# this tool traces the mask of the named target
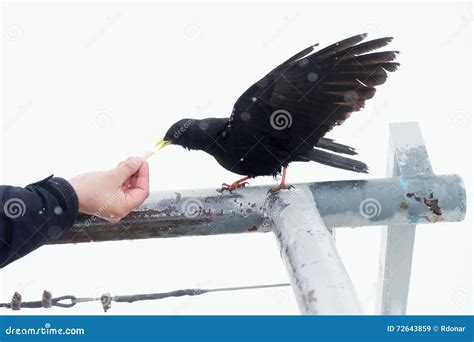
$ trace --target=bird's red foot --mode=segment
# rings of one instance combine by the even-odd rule
[[[280,185],[277,187],[271,188],[268,192],[268,194],[272,193],[276,193],[283,189],[289,190],[295,187],[291,185],[287,187],[286,183],[287,167],[283,167],[282,177]]]
[[[280,191],[281,190],[286,189],[284,190],[289,190],[294,188],[294,186],[290,185],[289,186],[284,183],[282,183],[277,187],[271,188],[268,192],[268,194],[272,193],[276,193]]]
[[[231,191],[241,188],[243,188],[250,183],[246,182],[246,180],[250,179],[252,177],[246,177],[244,178],[239,180],[231,184],[224,183],[222,184],[222,188],[219,190],[217,190],[218,192],[223,193],[224,191],[228,191],[231,193],[233,192]]]
[[[240,183],[235,182],[231,184],[230,185],[225,183],[222,184],[222,188],[219,190],[218,191],[222,193],[222,192],[227,191],[232,192],[232,191],[240,188],[244,188],[245,186],[249,184],[248,182]]]

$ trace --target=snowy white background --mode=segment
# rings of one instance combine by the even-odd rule
[[[138,4],[92,3],[2,3],[2,183],[22,186],[52,174],[68,178],[82,172],[108,168],[130,155],[143,155],[175,120],[186,117],[228,116],[237,97],[251,84],[291,55],[316,42],[323,46],[358,33],[368,32],[371,38],[395,36],[392,48],[401,50],[401,67],[378,92],[367,108],[330,133],[330,137],[357,148],[361,159],[370,165],[371,173],[366,178],[385,177],[388,122],[416,121],[420,124],[436,174],[457,173],[463,177],[471,200],[472,123],[471,46],[472,10],[470,4],[428,3],[292,3],[142,3]],[[19,291],[25,300],[38,300],[45,288],[54,295],[99,296],[103,293],[126,294],[167,291],[193,287],[219,287],[287,282],[287,276],[272,234],[253,234],[44,247],[0,271],[0,302],[9,301],[14,291]],[[427,225],[417,229],[408,310],[409,314],[471,314],[472,282],[472,224],[470,210],[464,223]],[[241,292],[223,293],[137,304],[115,304],[109,314],[297,314],[298,310],[290,288]],[[214,187],[237,177],[218,166],[210,156],[176,147],[166,149],[150,161],[152,190]],[[368,314],[373,313],[379,255],[379,228],[338,229],[337,245]],[[314,164],[292,164],[288,182],[322,181],[365,177]],[[94,303],[67,310],[23,311],[19,314],[101,314],[100,304]],[[272,178],[260,178],[252,184],[272,183]]]

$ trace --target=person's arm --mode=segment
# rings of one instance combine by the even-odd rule
[[[58,237],[73,225],[79,212],[97,216],[113,222],[117,222],[140,204],[148,197],[149,192],[148,163],[141,158],[130,158],[126,161],[122,162],[115,168],[108,171],[83,174],[69,180],[51,176],[39,182],[29,185],[25,188],[9,186],[0,186],[0,268],[5,266],[31,252],[41,246]]]
[[[58,236],[71,227],[77,216],[79,204],[77,196],[72,186],[64,179],[51,176],[41,181],[30,185],[24,188],[9,186],[0,186],[0,267],[3,267],[25,255]]]

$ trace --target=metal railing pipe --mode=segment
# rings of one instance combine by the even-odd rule
[[[267,193],[269,188],[264,186],[240,189],[231,194],[220,194],[213,189],[190,190],[171,192],[154,192],[144,204],[116,225],[94,217],[82,215],[70,230],[52,242],[54,244],[170,237],[257,232],[269,232],[270,228],[266,214],[265,204],[269,197]],[[381,225],[426,224],[440,222],[458,222],[463,220],[466,212],[466,193],[461,178],[456,175],[442,175],[442,176],[336,181],[302,184],[297,184],[295,189],[309,189],[327,228],[348,227],[357,227]]]

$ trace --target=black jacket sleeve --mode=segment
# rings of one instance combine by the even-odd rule
[[[74,224],[78,214],[78,198],[72,186],[62,178],[51,176],[41,181],[31,184],[24,188],[9,186],[0,186],[0,268],[22,257],[64,233]]]

